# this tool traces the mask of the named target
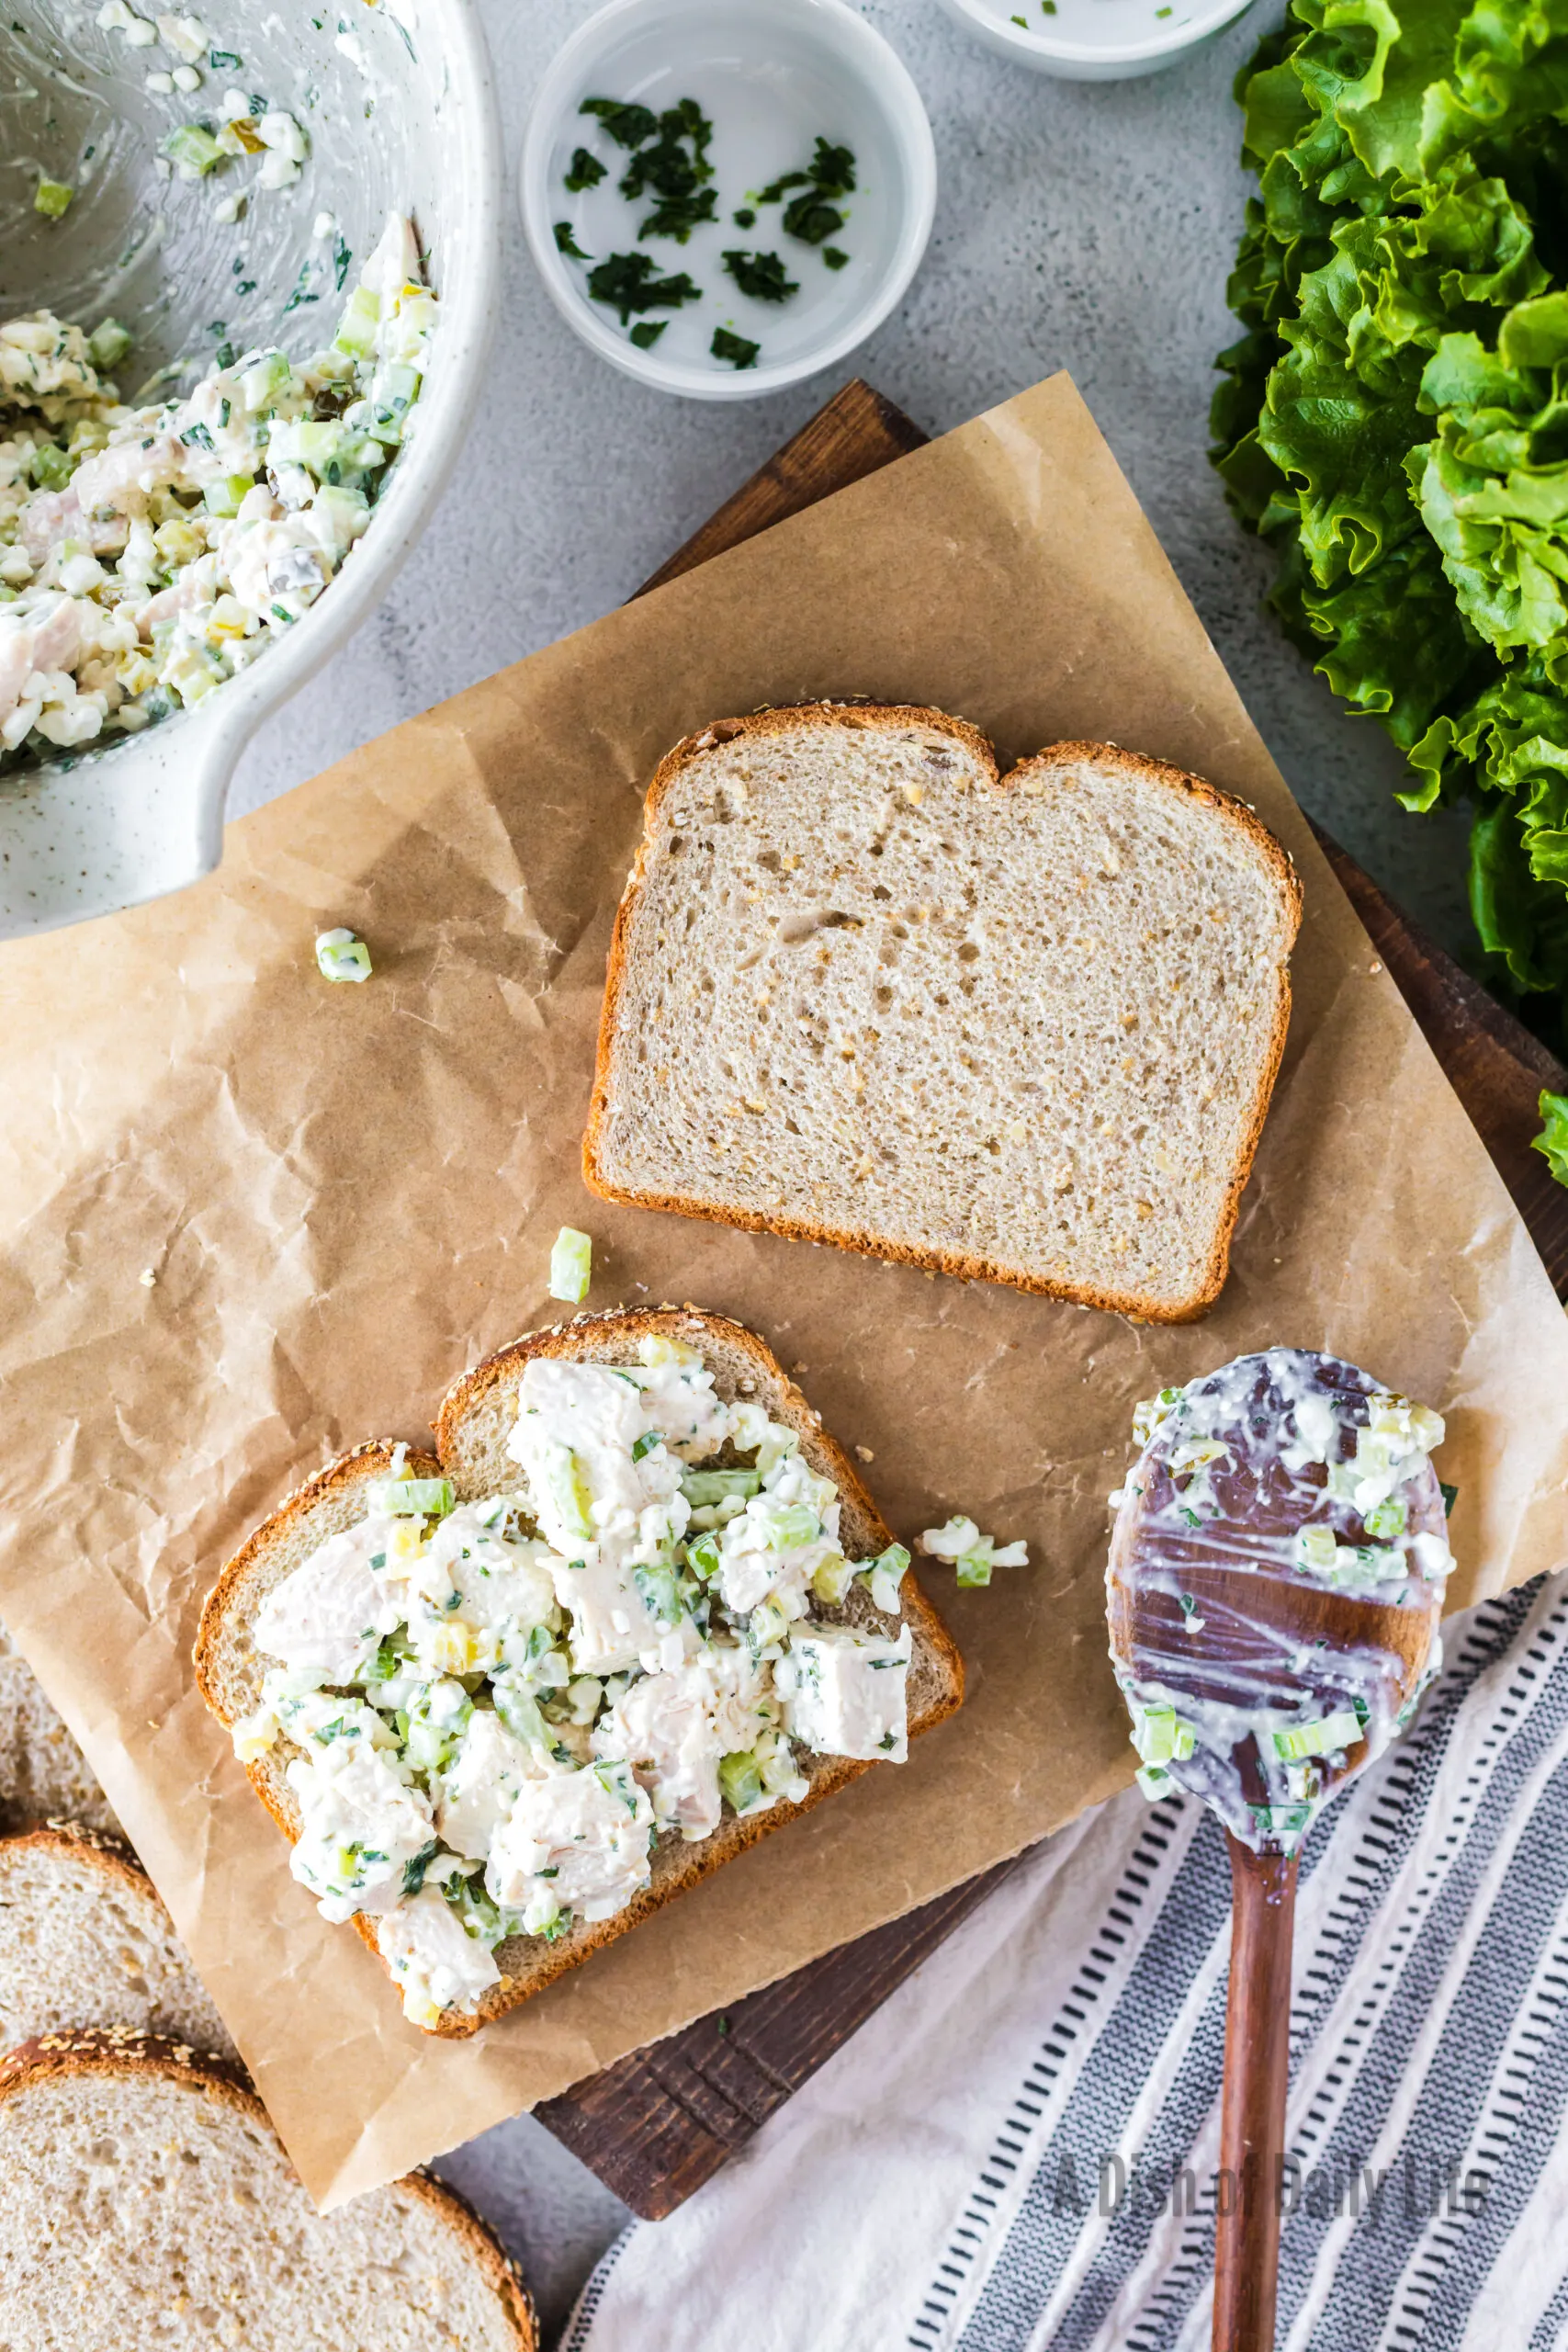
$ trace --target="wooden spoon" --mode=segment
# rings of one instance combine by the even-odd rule
[[[1351,1462],[1382,1390],[1369,1376],[1333,1357],[1277,1349],[1225,1366],[1181,1393],[1184,1401],[1153,1434],[1122,1496],[1107,1574],[1111,1657],[1134,1702],[1164,1703],[1198,1734],[1190,1755],[1174,1754],[1163,1769],[1217,1812],[1226,1826],[1233,1877],[1233,1920],[1216,2216],[1213,2352],[1271,2352],[1274,2337],[1288,2056],[1293,1915],[1300,1839],[1322,1799],[1364,1767],[1394,1736],[1422,1682],[1441,1609],[1447,1553],[1445,1503],[1428,1458],[1418,1453],[1381,1512],[1329,1492],[1329,1463],[1303,1456],[1314,1442],[1330,1461]],[[1288,1736],[1354,1709],[1361,1736],[1292,1764],[1273,1754],[1275,1724]],[[1342,1564],[1325,1572],[1300,1566],[1299,1530],[1331,1530]],[[1361,1560],[1375,1571],[1356,1586],[1325,1582],[1325,1572],[1359,1577]],[[1375,1572],[1397,1548],[1405,1555],[1398,1577]],[[1403,1502],[1404,1524],[1392,1543],[1387,1532]],[[1189,1456],[1215,1445],[1221,1456],[1193,1464]]]

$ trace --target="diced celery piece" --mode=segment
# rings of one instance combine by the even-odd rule
[[[34,209],[44,216],[54,219],[62,218],[73,199],[74,189],[70,186],[41,175],[35,190]]]
[[[1320,1523],[1303,1527],[1297,1532],[1295,1548],[1297,1565],[1311,1573],[1331,1574],[1336,1567],[1338,1547],[1335,1531],[1330,1527]]]
[[[494,1680],[491,1686],[495,1710],[508,1731],[525,1743],[548,1748],[552,1743],[535,1697],[516,1689],[504,1676]]]
[[[340,423],[334,420],[302,420],[293,424],[289,436],[297,461],[320,478],[326,479],[329,466],[344,464],[350,442]]]
[[[818,1534],[820,1523],[815,1511],[807,1504],[786,1504],[780,1507],[772,1516],[769,1525],[768,1549],[784,1550],[810,1543]]]
[[[751,1611],[748,1623],[749,1638],[754,1649],[759,1651],[780,1639],[787,1631],[791,1621],[787,1611],[776,1596],[769,1595]]]
[[[382,1482],[377,1496],[380,1508],[389,1514],[445,1517],[456,1507],[452,1481],[443,1477],[433,1479],[389,1479]]]
[[[687,1544],[686,1555],[689,1566],[702,1577],[710,1578],[717,1573],[721,1563],[720,1546],[716,1536],[710,1531]]]
[[[1178,1785],[1168,1771],[1160,1767],[1145,1766],[1139,1768],[1135,1775],[1137,1784],[1145,1797],[1153,1801],[1172,1792]]]
[[[111,370],[127,356],[132,346],[132,337],[125,327],[110,317],[102,322],[88,339],[88,355],[96,369]]]
[[[694,1508],[710,1506],[731,1498],[746,1498],[761,1491],[761,1474],[750,1468],[685,1472],[680,1482],[682,1493]]]
[[[254,476],[235,474],[205,485],[203,492],[204,504],[209,512],[220,518],[231,518],[237,514],[241,502],[255,485]]]
[[[362,285],[350,295],[334,337],[335,345],[356,358],[367,357],[373,352],[380,319],[380,303],[378,296]]]
[[[1275,1805],[1253,1804],[1249,1808],[1262,1834],[1267,1837],[1293,1836],[1310,1827],[1313,1809],[1309,1803]]]
[[[292,372],[289,362],[283,352],[274,350],[265,354],[243,371],[240,379],[240,390],[247,409],[254,413],[276,403],[277,397],[289,383]]]
[[[372,966],[368,947],[345,928],[338,927],[317,935],[315,949],[319,969],[326,979],[336,982],[362,982],[371,975]]]
[[[1338,1710],[1315,1723],[1273,1731],[1272,1737],[1276,1757],[1287,1762],[1298,1762],[1349,1747],[1362,1738],[1361,1722],[1353,1709]]]
[[[380,468],[389,462],[389,450],[383,442],[370,435],[350,436],[346,441],[338,470],[329,469],[326,479],[335,482],[343,468],[356,472],[366,472]]]
[[[405,364],[393,363],[378,369],[369,387],[370,431],[381,439],[395,442],[400,439],[409,409],[418,398],[420,380],[417,371]]]
[[[1381,1542],[1387,1542],[1404,1534],[1408,1520],[1407,1504],[1400,1496],[1389,1496],[1365,1515],[1364,1523],[1367,1533]]]
[[[574,1305],[582,1301],[589,1291],[592,1271],[592,1238],[586,1232],[565,1226],[559,1231],[553,1245],[549,1263],[548,1295]]]
[[[873,1605],[889,1614],[897,1614],[900,1608],[900,1594],[903,1579],[910,1566],[910,1555],[906,1546],[895,1543],[859,1571],[864,1577]]]
[[[676,1575],[672,1566],[665,1562],[635,1566],[631,1572],[632,1583],[652,1615],[667,1625],[679,1624],[682,1611]]]
[[[1144,1764],[1157,1767],[1192,1757],[1195,1742],[1192,1728],[1179,1719],[1171,1706],[1159,1705],[1137,1710],[1131,1739]]]
[[[578,1457],[566,1444],[552,1441],[543,1448],[539,1473],[547,1495],[569,1532],[578,1541],[592,1542],[596,1532],[590,1510],[590,1490]]]
[[[827,1606],[838,1606],[844,1600],[856,1572],[849,1561],[840,1555],[833,1555],[818,1565],[811,1579],[812,1591]]]
[[[74,469],[73,462],[67,453],[51,441],[35,445],[29,462],[28,470],[35,484],[44,491],[60,491],[67,485]]]
[[[331,521],[335,538],[346,545],[360,536],[367,526],[369,514],[368,503],[363,492],[356,489],[323,484],[311,502],[312,512]]]
[[[721,1793],[737,1814],[743,1813],[764,1793],[761,1771],[752,1752],[743,1751],[725,1755],[719,1761],[717,1774]]]
[[[177,127],[164,141],[164,153],[177,166],[188,169],[198,175],[206,175],[221,161],[223,151],[213,135],[197,123]]]
[[[977,1550],[959,1556],[956,1562],[956,1584],[961,1588],[977,1589],[989,1587],[993,1564],[989,1552]]]

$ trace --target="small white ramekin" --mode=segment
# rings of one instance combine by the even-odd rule
[[[1130,78],[1168,68],[1206,43],[1251,5],[1251,0],[1058,0],[1048,14],[1038,0],[941,0],[947,13],[984,45],[998,54],[1035,70],[1063,78],[1099,80]]]
[[[919,94],[894,50],[845,0],[611,0],[565,42],[536,91],[519,174],[522,215],[531,250],[552,301],[583,341],[620,370],[662,390],[701,400],[739,400],[770,394],[838,363],[867,338],[902,299],[925,253],[935,207],[935,146]],[[671,316],[658,346],[639,349],[613,311],[589,299],[586,266],[557,250],[556,224],[566,221],[585,251],[603,251],[605,237],[634,249],[637,209],[615,191],[626,158],[579,109],[595,95],[663,109],[693,95],[715,121],[713,153],[722,211],[713,232],[698,230],[688,247],[662,238],[645,243],[662,275],[685,271],[705,286],[705,301]],[[817,133],[853,148],[859,180],[840,242],[852,259],[838,274],[824,271],[820,253],[783,237],[778,211],[768,209],[748,231],[731,220],[753,184],[806,160]],[[721,275],[721,246],[781,249],[807,300],[776,306],[748,301]],[[564,172],[576,146],[584,145],[612,167],[601,187],[574,198],[563,189]],[[763,345],[756,366],[737,370],[706,353],[716,322]]]

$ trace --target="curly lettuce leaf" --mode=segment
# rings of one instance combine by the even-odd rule
[[[1470,903],[1486,970],[1506,996],[1568,1005],[1568,0],[1296,0],[1237,81],[1246,161],[1258,175],[1228,293],[1246,333],[1224,356],[1213,409],[1213,457],[1234,511],[1278,553],[1272,606],[1350,709],[1378,718],[1410,760],[1409,808],[1471,801]]]
[[[1568,1184],[1568,1097],[1543,1090],[1539,1097],[1538,1113],[1543,1122],[1542,1133],[1532,1140],[1532,1147],[1547,1158],[1552,1174],[1559,1182]]]

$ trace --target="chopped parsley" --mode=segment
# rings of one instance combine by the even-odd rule
[[[822,257],[825,264],[830,270],[837,271],[841,269],[849,263],[850,255],[841,249],[834,246],[828,246],[823,249]]]
[[[744,229],[749,229],[755,225],[757,218],[756,210],[748,205],[735,210],[732,216],[735,224]]]
[[[432,1840],[405,1865],[402,1882],[402,1892],[409,1896],[416,1895],[423,1887],[429,1864],[436,1856],[439,1850],[439,1841]]]
[[[756,365],[761,347],[757,342],[740,336],[722,325],[715,330],[710,346],[711,356],[730,363],[739,370],[751,368]]]
[[[312,265],[308,258],[301,266],[294,286],[283,307],[283,315],[287,316],[299,307],[316,302],[320,295],[307,289]]]
[[[581,103],[579,113],[598,118],[613,140],[625,148],[635,149],[652,138],[659,127],[659,119],[649,107],[637,103],[626,104],[604,97],[591,97]]]
[[[607,166],[589,150],[579,145],[574,152],[570,168],[564,176],[564,185],[568,191],[577,193],[595,186],[605,176]]]
[[[854,191],[857,184],[855,157],[848,146],[832,144],[818,134],[811,162],[805,169],[784,174],[758,194],[759,204],[780,202],[793,187],[803,191],[791,198],[784,209],[782,221],[786,232],[807,243],[819,246],[844,225],[845,216],[838,208],[837,200]]]
[[[609,255],[590,272],[587,288],[592,298],[617,309],[623,325],[626,325],[634,313],[660,308],[673,310],[701,298],[701,291],[686,274],[660,277],[654,259],[644,252]]]
[[[567,256],[586,262],[593,258],[578,245],[571,224],[565,221],[558,221],[554,224],[554,238],[557,250]]]
[[[652,347],[663,334],[667,325],[667,321],[642,321],[630,329],[629,341],[637,347],[645,350]]]
[[[788,278],[782,257],[775,252],[749,253],[743,250],[727,250],[723,254],[723,265],[743,294],[759,300],[781,303],[799,290],[799,284]]]
[[[688,243],[693,227],[716,220],[716,192],[711,187],[694,195],[663,198],[639,225],[638,237],[663,236],[683,244]]]
[[[632,200],[650,192],[660,200],[639,226],[638,237],[665,236],[685,244],[694,226],[716,219],[716,192],[709,186],[714,171],[706,154],[714,129],[694,100],[687,97],[658,117],[656,141],[637,146],[619,184],[621,193]]]

